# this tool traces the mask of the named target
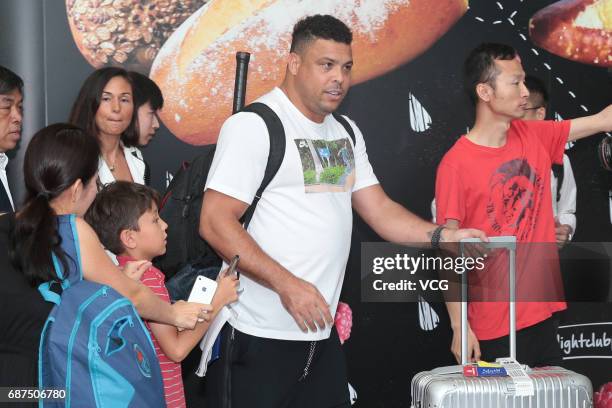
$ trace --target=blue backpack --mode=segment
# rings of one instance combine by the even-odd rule
[[[67,255],[68,275],[66,279],[60,261],[53,254],[53,263],[62,288],[61,296],[50,289],[52,282],[40,284],[39,290],[45,299],[55,304],[43,328],[40,341],[39,358],[39,389],[53,388],[66,389],[65,400],[40,400],[39,407],[107,407],[111,408],[126,407],[165,407],[164,391],[159,363],[149,334],[131,302],[110,287],[83,280],[77,232],[74,215],[58,216],[58,227],[61,238],[61,246]]]

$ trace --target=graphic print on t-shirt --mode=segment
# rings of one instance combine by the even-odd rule
[[[489,182],[490,193],[487,208],[487,215],[493,229],[501,235],[516,235],[519,240],[526,239],[531,231],[533,231],[540,202],[535,197],[542,197],[542,179],[529,164],[526,159],[515,159],[501,165],[493,174]]]
[[[332,192],[342,192],[351,191],[355,181],[355,161],[352,146],[348,138],[344,138],[331,141],[315,139],[294,139],[300,155],[302,166],[305,189],[305,193]]]

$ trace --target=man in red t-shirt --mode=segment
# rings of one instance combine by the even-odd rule
[[[482,44],[471,52],[464,64],[464,77],[466,89],[476,109],[476,121],[468,134],[461,137],[445,155],[438,168],[436,182],[437,222],[453,228],[479,228],[489,236],[514,235],[519,243],[555,243],[555,225],[552,210],[550,183],[551,163],[561,163],[566,142],[612,129],[612,104],[597,114],[569,121],[522,121],[528,102],[529,92],[524,83],[525,76],[519,56],[512,47],[500,44]],[[517,358],[532,367],[560,363],[560,351],[556,338],[557,321],[552,313],[565,309],[565,302],[543,300],[559,300],[544,296],[538,301],[517,301]],[[470,302],[468,310],[468,356],[470,360],[484,359],[491,360],[508,355],[508,302]],[[558,286],[558,280],[549,284],[544,280],[556,275],[547,270],[550,264],[543,268],[545,256],[524,253],[522,258],[517,255],[517,294],[521,287],[537,290],[546,286]],[[446,302],[454,334],[451,349],[456,358],[460,362],[460,303]],[[531,273],[536,269],[536,274],[525,272],[527,263]],[[532,267],[534,262],[540,262],[537,268]],[[519,300],[527,299],[519,295]]]

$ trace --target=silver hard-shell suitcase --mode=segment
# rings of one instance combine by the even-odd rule
[[[592,408],[592,386],[590,380],[584,376],[560,367],[526,368],[534,388],[534,396],[519,396],[515,394],[516,388],[511,377],[464,377],[461,365],[440,368],[416,374],[413,378],[411,386],[412,408],[512,408],[516,407],[527,408]],[[491,248],[504,248],[509,250],[510,272],[510,357],[516,360],[516,348],[515,267],[516,237],[492,237],[487,245]],[[462,364],[467,363],[467,281],[465,273],[462,277],[462,301],[461,313],[462,335]],[[474,242],[474,240],[463,240],[462,242]]]

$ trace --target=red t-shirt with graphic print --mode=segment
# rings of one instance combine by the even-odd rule
[[[511,123],[504,146],[497,148],[477,145],[463,135],[445,155],[438,168],[436,180],[437,223],[443,224],[450,219],[457,220],[461,228],[478,228],[490,236],[516,235],[519,244],[517,254],[517,329],[524,328],[538,323],[550,317],[553,312],[563,310],[566,306],[561,296],[553,297],[525,295],[521,288],[528,288],[532,291],[552,286],[557,288],[561,286],[558,273],[533,264],[545,258],[553,260],[558,272],[558,257],[555,247],[555,224],[553,216],[550,184],[551,164],[561,162],[570,127],[570,121],[528,121],[516,120]],[[487,340],[509,335],[508,303],[471,301],[468,308],[468,318],[472,329],[479,340]],[[520,243],[551,243],[547,244],[529,244],[530,254],[520,251],[528,246]],[[470,274],[470,281],[479,279],[478,274]],[[548,282],[549,276],[554,276],[554,282]],[[547,251],[546,256],[542,256],[542,251]]]

